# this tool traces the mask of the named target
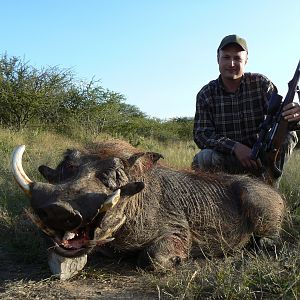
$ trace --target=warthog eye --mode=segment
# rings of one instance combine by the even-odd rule
[[[72,164],[68,163],[68,165],[67,163],[65,167],[68,171],[72,171],[78,168],[76,167],[78,166],[76,166]]]
[[[66,164],[62,166],[60,172],[60,176],[61,180],[64,180],[74,176],[76,173],[79,167],[69,162],[66,163]]]

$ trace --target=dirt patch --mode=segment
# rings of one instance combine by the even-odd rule
[[[7,253],[3,247],[0,247],[0,299],[158,299],[157,292],[154,288],[144,285],[143,276],[131,265],[125,262],[114,262],[94,256],[83,271],[75,277],[67,281],[61,281],[56,279],[51,275],[46,263],[44,264],[33,264],[19,263],[15,262],[11,254]]]

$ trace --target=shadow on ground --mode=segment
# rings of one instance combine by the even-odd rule
[[[41,263],[26,263],[17,261],[13,255],[0,246],[0,298],[3,299],[97,299],[157,299],[157,293],[155,289],[148,286],[144,286],[143,277],[130,261],[122,261],[116,262],[102,257],[96,253],[92,256],[85,269],[72,279],[65,281],[60,281],[52,276],[48,268],[45,254],[45,262]]]

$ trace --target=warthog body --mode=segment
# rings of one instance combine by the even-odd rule
[[[65,256],[78,256],[101,244],[104,236],[111,250],[124,253],[138,253],[139,262],[143,265],[147,260],[166,267],[171,267],[185,259],[204,255],[221,255],[244,247],[253,235],[257,237],[278,238],[284,212],[284,202],[280,195],[269,186],[245,176],[219,174],[197,173],[189,171],[180,171],[162,166],[157,162],[161,156],[156,153],[142,152],[122,141],[116,140],[100,143],[82,151],[68,149],[63,160],[55,170],[42,165],[39,170],[50,183],[30,183],[31,203],[33,210],[40,227],[55,240],[57,252]],[[102,213],[100,208],[104,200],[119,188],[121,192],[121,199],[116,205]],[[107,239],[111,234],[114,240]]]

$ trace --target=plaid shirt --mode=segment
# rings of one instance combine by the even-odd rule
[[[264,119],[266,113],[268,100],[273,92],[276,88],[274,84],[263,75],[255,73],[245,73],[238,89],[235,93],[226,92],[220,75],[218,79],[210,82],[201,89],[197,96],[196,110],[194,122],[194,140],[199,148],[208,148],[217,150],[226,153],[233,153],[233,149],[236,142],[239,142],[250,147],[256,142],[259,130],[259,126]]]

